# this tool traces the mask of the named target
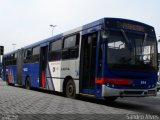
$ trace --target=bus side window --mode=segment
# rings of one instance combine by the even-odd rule
[[[24,58],[25,59],[24,62],[26,63],[30,63],[31,61],[32,49],[28,49],[25,51]]]
[[[11,55],[11,63],[12,65],[16,65],[16,57],[17,53],[15,53]]]
[[[17,63],[17,53],[14,54],[13,64],[16,65]]]
[[[12,55],[9,55],[7,59],[8,59],[8,65],[14,65],[14,54],[10,54]]]
[[[6,62],[4,62],[7,67],[8,65],[8,56],[5,56],[4,61]]]
[[[40,54],[39,56],[40,52],[40,46],[37,46],[33,48],[32,63],[39,62]]]
[[[78,34],[74,35],[73,35],[65,38],[64,41],[64,45],[62,53],[62,59],[73,59],[78,57],[79,49],[79,39],[80,35]]]
[[[50,42],[49,55],[49,61],[54,61],[62,59],[61,58],[62,42],[62,40],[60,39],[55,41],[54,40],[51,44]]]
[[[11,65],[10,58],[10,56],[11,55],[7,56],[7,65]]]

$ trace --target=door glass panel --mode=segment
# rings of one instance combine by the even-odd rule
[[[83,62],[82,74],[83,78],[82,76],[82,88],[84,89],[88,89],[88,94],[89,92],[91,95],[91,91],[89,89],[94,89],[95,87],[95,76],[96,60],[96,56],[97,40],[97,33],[93,33],[95,34],[86,35],[88,36],[83,36],[82,41],[82,54],[80,55],[84,56],[80,58],[83,60],[82,64]]]

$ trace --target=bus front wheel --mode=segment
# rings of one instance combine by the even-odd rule
[[[76,89],[74,81],[71,79],[66,83],[65,92],[66,97],[71,98],[75,98],[76,96]]]

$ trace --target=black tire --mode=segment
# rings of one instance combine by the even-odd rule
[[[116,97],[106,97],[104,98],[106,102],[113,102],[118,98]]]
[[[76,89],[74,81],[71,79],[66,83],[65,89],[65,93],[66,97],[70,98],[74,98],[72,99],[76,98]]]
[[[26,78],[25,87],[26,89],[30,90],[30,78],[28,77]]]

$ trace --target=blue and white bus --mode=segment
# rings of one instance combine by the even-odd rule
[[[118,97],[134,97],[155,96],[157,93],[156,89],[157,75],[157,42],[154,28],[146,24],[132,20],[116,18],[104,18],[75,29],[52,37],[35,43],[14,51],[3,56],[3,77],[9,85],[20,85],[30,89],[31,87],[50,90],[52,91],[63,92],[68,97],[75,98],[77,94],[92,96],[98,98],[104,98],[107,100],[114,100]]]

